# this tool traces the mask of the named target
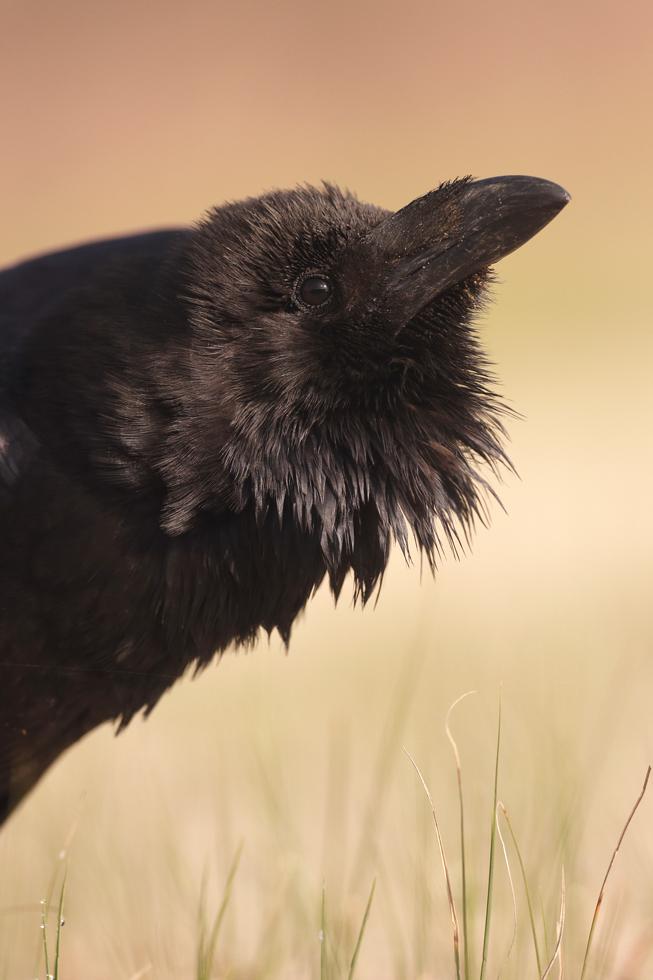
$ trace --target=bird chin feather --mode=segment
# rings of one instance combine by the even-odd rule
[[[208,445],[208,435],[194,438],[181,431],[169,446],[169,465],[162,473],[167,490],[162,517],[163,528],[173,537],[193,530],[201,520],[241,514],[253,518],[262,547],[271,535],[282,549],[284,540],[299,533],[321,557],[322,574],[327,574],[337,597],[349,572],[353,573],[355,596],[365,602],[381,581],[394,541],[409,561],[414,547],[433,569],[446,548],[456,554],[465,550],[476,521],[487,523],[486,497],[496,495],[486,477],[511,464],[504,452],[502,416],[507,410],[490,389],[491,376],[479,370],[466,384],[453,384],[417,407],[400,398],[371,414],[368,406],[322,413],[319,420],[297,410],[270,411],[268,406],[251,406],[233,418],[229,437],[221,444],[219,466],[211,454],[195,455],[191,446]]]
[[[465,549],[476,520],[487,523],[486,497],[495,493],[478,466],[485,461],[494,469],[508,462],[498,440],[499,421],[488,419],[477,428],[475,449],[459,444],[448,445],[437,431],[428,428],[428,418],[418,425],[413,418],[399,439],[396,418],[392,425],[378,420],[374,432],[352,419],[336,440],[324,433],[306,433],[298,441],[268,425],[264,440],[259,434],[249,442],[233,441],[226,450],[224,462],[233,484],[238,490],[240,508],[253,504],[258,524],[263,529],[272,513],[282,528],[289,522],[306,535],[317,535],[332,590],[337,597],[348,572],[353,572],[355,596],[365,602],[381,582],[393,541],[410,562],[412,544],[434,569],[446,545],[456,555]],[[263,457],[261,446],[268,447]]]

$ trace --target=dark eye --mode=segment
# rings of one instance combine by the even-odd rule
[[[300,280],[295,289],[296,296],[300,303],[308,307],[315,308],[325,305],[329,300],[333,293],[333,286],[331,281],[328,277],[315,273],[307,276]]]

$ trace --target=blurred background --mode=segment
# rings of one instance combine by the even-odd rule
[[[395,209],[453,175],[536,174],[564,184],[574,201],[548,229],[499,267],[500,285],[481,330],[507,400],[524,418],[510,423],[511,455],[520,477],[507,476],[489,529],[480,528],[470,555],[443,563],[435,580],[395,555],[376,608],[352,609],[346,588],[337,610],[326,592],[317,596],[295,630],[288,656],[275,638],[176,685],[145,724],[139,719],[116,740],[108,728],[95,732],[58,762],[0,835],[0,978],[37,976],[40,906],[53,876],[68,864],[67,922],[61,941],[64,980],[194,977],[202,878],[207,916],[215,915],[238,844],[244,845],[216,953],[215,977],[316,977],[320,975],[320,903],[324,883],[330,977],[344,975],[373,878],[377,889],[357,969],[361,979],[454,977],[448,906],[427,801],[401,746],[414,756],[431,788],[459,896],[460,862],[455,767],[443,727],[448,706],[464,691],[477,690],[453,715],[465,786],[474,976],[478,974],[487,874],[498,700],[504,710],[499,792],[509,811],[527,865],[542,949],[554,947],[562,864],[567,876],[566,969],[577,977],[600,880],[653,753],[652,548],[651,224],[653,11],[646,2],[389,2],[269,3],[0,0],[1,151],[0,156],[0,264],[96,236],[193,222],[209,205],[303,182],[334,181],[385,207]],[[653,800],[644,801],[615,865],[598,928],[592,977],[647,978],[653,968]],[[511,940],[512,908],[504,865],[498,854],[489,977],[497,975]],[[518,938],[503,977],[538,977],[517,870]]]

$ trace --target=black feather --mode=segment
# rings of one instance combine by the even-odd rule
[[[123,727],[141,708],[150,711],[166,688],[189,667],[201,668],[230,645],[253,643],[260,629],[277,629],[287,644],[294,620],[326,576],[336,599],[351,572],[355,595],[365,603],[380,584],[393,540],[407,556],[412,537],[433,567],[446,542],[456,550],[483,509],[486,484],[478,469],[507,462],[501,444],[503,411],[473,326],[491,280],[486,268],[475,269],[402,318],[402,309],[415,308],[418,279],[406,272],[406,307],[398,299],[397,270],[404,254],[416,270],[420,240],[389,253],[377,233],[388,214],[328,185],[276,193],[215,209],[193,230],[175,230],[100,243],[36,259],[0,274],[0,793],[7,813],[60,752],[97,724],[113,718]],[[329,277],[334,291],[328,307],[314,311],[297,307],[297,284],[308,271]],[[460,217],[455,205],[469,185],[464,180],[441,188],[440,238],[447,241]]]

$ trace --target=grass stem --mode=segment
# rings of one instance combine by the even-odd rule
[[[542,976],[542,966],[532,901],[525,867],[521,852],[506,808],[504,804],[500,802],[499,807],[502,813],[510,834],[511,839],[517,856],[525,892],[534,949],[537,966],[538,976]]]
[[[456,699],[448,709],[445,722],[445,732],[453,750],[456,768],[459,803],[459,814],[462,886],[462,924],[463,940],[464,974],[465,980],[470,980],[470,950],[468,920],[467,877],[466,862],[464,804],[462,780],[462,769],[460,757],[457,745],[450,728],[450,719],[453,709],[465,699],[476,692],[472,690],[465,693]]]
[[[352,957],[348,974],[348,980],[353,980],[358,957],[370,912],[376,885],[376,878],[372,883],[358,935]]]
[[[556,936],[556,944],[550,960],[544,972],[541,977],[541,980],[547,980],[555,964],[556,960],[560,957],[560,969],[562,973],[562,964],[561,949],[565,923],[566,897],[565,875],[563,866],[562,872],[560,912],[557,925]]]
[[[437,841],[445,878],[447,896],[452,923],[454,956],[456,975],[456,980],[461,980],[460,959],[460,929],[451,882],[450,875],[442,838],[440,831],[433,799],[422,773],[417,764],[405,747],[403,750],[413,766],[418,776],[430,804],[435,828]]]
[[[651,766],[649,765],[646,772],[644,782],[641,790],[628,816],[612,854],[611,858],[604,876],[592,919],[580,976],[580,980],[584,980],[589,960],[590,951],[598,917],[603,901],[607,881],[620,848],[630,824],[646,792],[651,772]]]
[[[49,963],[49,955],[47,939],[47,913],[48,907],[45,900],[41,900],[41,921],[40,926],[42,933],[42,943],[43,949],[45,974],[48,978],[50,974]]]
[[[232,894],[234,881],[238,868],[245,842],[241,841],[237,849],[233,860],[228,872],[221,902],[207,942],[205,940],[203,923],[198,954],[197,980],[209,980],[211,974],[220,931],[229,902]]]
[[[508,962],[512,952],[515,943],[517,931],[517,903],[513,877],[505,841],[500,827],[499,818],[499,814],[503,804],[499,801],[495,814],[496,824],[496,828],[503,854],[505,864],[511,893],[513,914],[513,928],[510,943],[505,956],[504,965]],[[499,971],[499,979],[501,975],[501,971]]]
[[[53,980],[59,980],[60,949],[61,939],[61,934],[64,923],[64,902],[66,883],[66,872],[65,869],[61,886],[57,911],[57,926],[55,952]]]
[[[500,752],[501,736],[501,696],[499,702],[494,782],[494,789],[490,844],[488,878],[486,907],[480,980],[484,980],[486,974],[489,945],[493,896],[494,865],[496,842],[496,812],[498,801],[498,787]]]
[[[327,980],[327,953],[326,908],[326,885],[323,881],[321,896],[320,936],[320,980]]]

